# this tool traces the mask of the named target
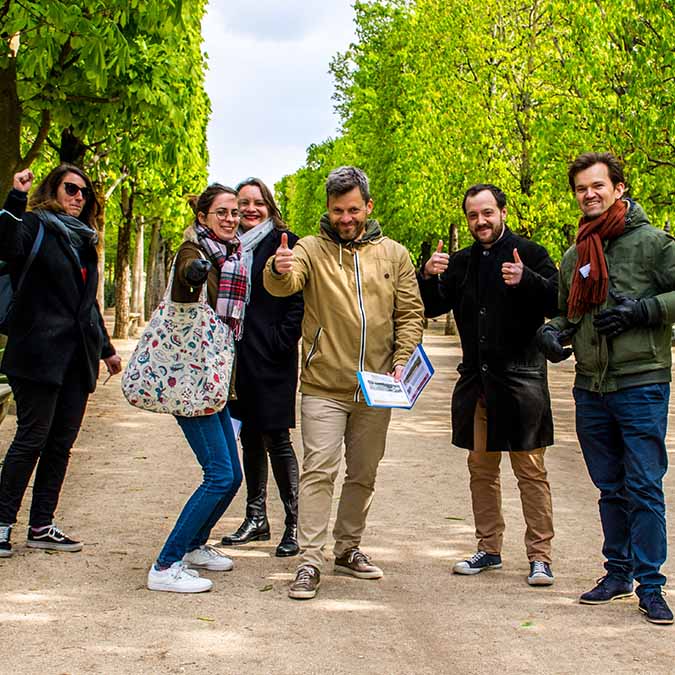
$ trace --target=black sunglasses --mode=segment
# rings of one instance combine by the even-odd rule
[[[70,196],[75,196],[79,191],[85,201],[88,199],[91,194],[90,188],[86,187],[81,187],[71,182],[64,182],[63,184],[66,194]]]

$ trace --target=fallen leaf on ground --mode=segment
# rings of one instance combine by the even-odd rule
[[[269,591],[273,589],[273,585],[269,584],[259,589],[260,592],[264,592]]]
[[[462,521],[466,519],[464,517],[448,516],[444,518],[448,520]]]
[[[197,617],[198,620],[206,622],[215,622],[215,620],[214,618],[206,617]]]

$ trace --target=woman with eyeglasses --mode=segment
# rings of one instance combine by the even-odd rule
[[[221,412],[205,416],[175,417],[203,471],[203,481],[188,500],[156,561],[148,572],[147,585],[149,590],[185,593],[196,593],[211,590],[212,580],[199,576],[198,570],[229,571],[234,567],[232,560],[207,543],[212,528],[225,512],[241,484],[242,476],[235,435],[228,409],[224,408]],[[232,341],[240,340],[245,332],[243,319],[249,292],[249,273],[242,259],[242,246],[237,236],[239,220],[236,192],[231,188],[215,183],[190,202],[195,214],[195,221],[187,229],[176,256],[171,289],[171,299],[175,302],[198,302],[202,285],[207,283],[207,301],[227,327]]]
[[[240,221],[239,235],[244,249],[244,259],[251,272],[251,295],[246,314],[244,336],[237,345],[236,400],[227,404],[234,418],[242,420],[241,439],[247,491],[246,515],[238,530],[222,539],[222,545],[238,545],[257,540],[269,540],[271,536],[266,507],[268,471],[268,455],[285,513],[285,529],[276,550],[277,557],[292,556],[298,554],[297,523],[298,465],[288,429],[295,426],[295,402],[298,368],[298,349],[304,306],[301,293],[285,298],[272,297],[263,287],[262,276],[265,263],[280,245],[284,236],[293,247],[298,237],[287,229],[269,188],[259,178],[247,178],[237,186]]]
[[[6,455],[0,476],[0,557],[12,556],[10,534],[30,478],[37,464],[33,487],[27,541],[28,548],[74,552],[82,549],[82,543],[71,538],[55,525],[54,516],[73,444],[79,431],[89,395],[95,388],[102,358],[110,375],[121,372],[121,361],[110,342],[96,299],[98,276],[95,221],[100,209],[91,181],[83,170],[64,163],[51,171],[27,200],[35,176],[27,169],[15,174],[12,188],[0,214],[0,257],[8,263],[12,285],[15,290],[37,239],[40,245],[15,296],[7,324],[8,339],[0,370],[8,376],[17,408],[17,431]]]

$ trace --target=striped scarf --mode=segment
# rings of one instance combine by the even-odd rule
[[[196,222],[195,228],[200,246],[208,253],[210,258],[219,266],[220,274],[215,311],[223,322],[230,327],[236,340],[240,340],[243,335],[243,319],[246,302],[249,295],[250,276],[245,265],[242,261],[242,248],[238,238],[226,243],[217,238],[212,230]],[[228,244],[236,246],[232,252],[228,253]]]

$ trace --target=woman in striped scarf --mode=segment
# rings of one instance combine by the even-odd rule
[[[200,577],[196,570],[229,571],[233,566],[232,560],[207,544],[211,529],[223,514],[234,497],[242,481],[242,474],[229,412],[227,408],[211,416],[175,417],[204,472],[203,481],[187,502],[155,563],[149,571],[147,586],[151,590],[189,593],[207,591],[213,586],[211,580]],[[242,259],[242,247],[237,235],[239,220],[236,192],[231,188],[213,183],[191,203],[196,219],[186,231],[184,241],[177,252],[171,296],[174,302],[197,302],[202,284],[206,283],[208,303],[231,330],[231,340],[238,340],[242,337],[244,309],[250,292],[248,270]]]

